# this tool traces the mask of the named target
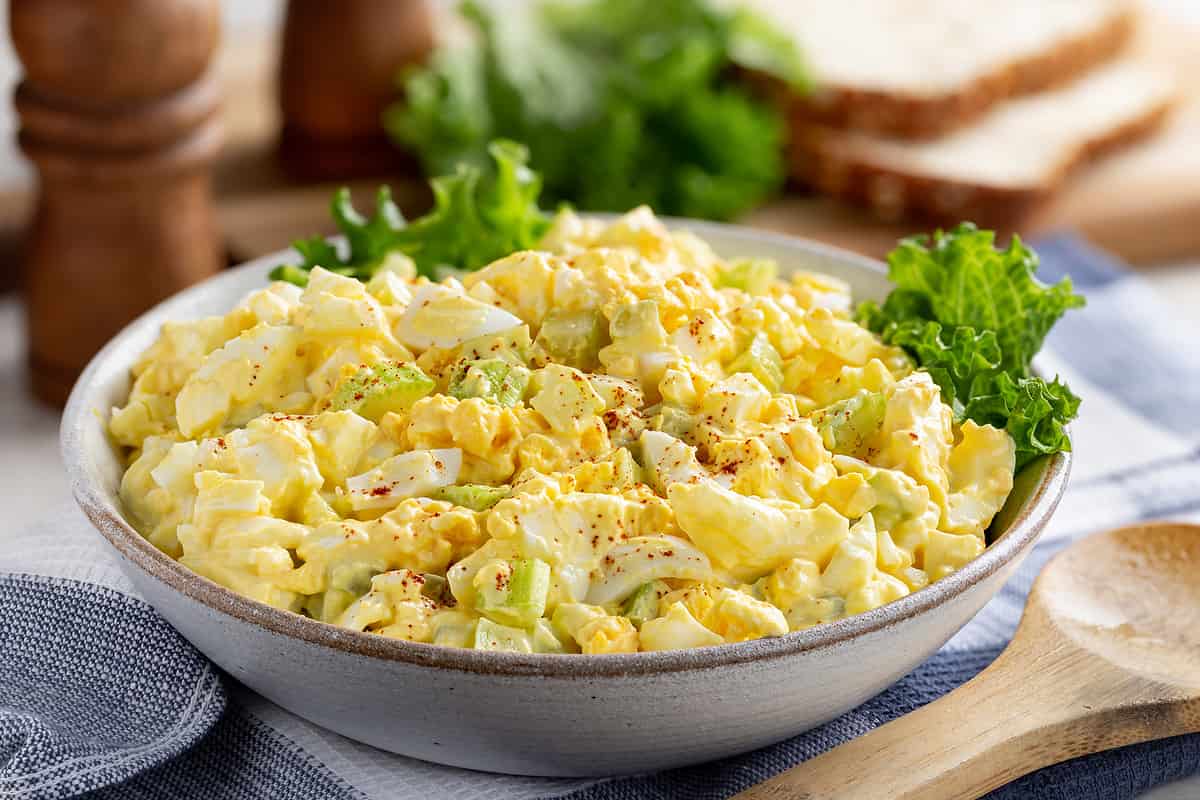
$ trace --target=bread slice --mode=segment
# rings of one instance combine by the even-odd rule
[[[797,120],[920,139],[942,135],[979,117],[998,102],[1017,95],[1039,91],[1068,82],[1115,56],[1129,38],[1136,18],[1131,0],[860,0],[751,0],[754,5],[798,41],[820,86],[811,96],[792,101],[792,113]]]
[[[1011,224],[1026,215],[1058,186],[1073,167],[1105,150],[1130,142],[1158,127],[1172,105],[1175,92],[1174,81],[1161,72],[1131,59],[1097,69],[1068,86],[1002,103],[975,124],[937,140],[919,141],[892,138],[816,125],[800,125],[794,130],[791,148],[793,175],[832,195],[868,205],[886,219],[917,213],[936,218],[969,219],[988,225]]]

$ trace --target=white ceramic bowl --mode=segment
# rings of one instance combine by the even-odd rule
[[[194,645],[235,678],[285,708],[324,727],[380,748],[427,760],[482,770],[539,775],[609,775],[661,769],[724,757],[770,744],[830,720],[886,688],[933,653],[993,596],[1032,547],[1062,495],[1070,466],[1067,454],[1045,459],[1028,466],[993,528],[995,541],[979,558],[951,576],[898,601],[859,616],[777,638],[682,651],[595,656],[526,655],[441,648],[342,629],[253,602],[188,571],[150,545],[123,518],[117,493],[122,467],[104,431],[109,410],[128,395],[130,365],[156,338],[163,321],[225,313],[247,292],[264,284],[269,268],[285,256],[279,253],[234,269],[171,298],[128,326],[94,358],[74,388],[62,422],[63,455],[79,505],[118,553],[130,578],[147,600]],[[883,297],[889,286],[879,263],[802,240],[716,224],[672,222],[695,230],[726,256],[774,257],[784,270],[810,268],[848,280],[858,299]]]

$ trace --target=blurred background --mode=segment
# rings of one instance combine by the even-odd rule
[[[217,58],[237,62],[247,57],[236,52],[241,49],[262,48],[266,40],[277,36],[281,25],[287,0],[255,0],[251,3],[240,0],[220,0],[224,38]],[[7,103],[0,106],[0,187],[8,190],[27,185],[33,174],[30,165],[21,156],[14,138],[17,123],[12,107]],[[1164,18],[1200,26],[1200,3],[1196,0],[1149,0],[1148,6]],[[0,91],[9,97],[20,76],[21,70],[9,37],[0,37]],[[6,31],[8,27],[8,7],[0,4],[0,21]],[[273,109],[264,109],[264,125],[277,123]],[[443,0],[434,0],[432,5],[446,9],[454,4]],[[270,54],[277,54],[276,43],[267,44]],[[262,58],[252,59],[262,64],[267,61],[265,52]],[[525,0],[509,0],[518,5]]]

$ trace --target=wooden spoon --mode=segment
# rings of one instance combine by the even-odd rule
[[[1052,559],[1036,580],[1015,638],[991,666],[958,689],[924,707],[739,794],[735,800],[819,800],[873,798],[915,799],[976,798],[1031,771],[1065,760],[1124,745],[1200,731],[1200,526],[1159,523],[1125,528],[1083,539]]]

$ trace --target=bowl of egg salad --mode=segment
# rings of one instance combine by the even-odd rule
[[[64,452],[78,500],[147,600],[191,642],[235,678],[290,711],[346,736],[404,755],[475,769],[535,775],[609,775],[667,768],[745,752],[826,722],[879,692],[933,653],[987,602],[1033,545],[1065,488],[1069,453],[1024,459],[1008,430],[963,417],[938,385],[946,379],[856,320],[854,302],[883,299],[891,288],[882,264],[810,242],[731,226],[659,219],[645,207],[617,217],[559,213],[535,249],[508,254],[475,271],[421,277],[404,255],[389,256],[368,280],[313,267],[300,286],[265,278],[284,253],[234,269],[176,296],[133,323],[97,356],[77,385],[64,418]]]

